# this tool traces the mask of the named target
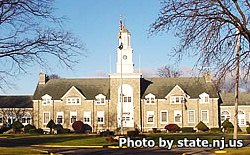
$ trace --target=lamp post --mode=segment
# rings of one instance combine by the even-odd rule
[[[121,129],[121,134],[123,134],[123,87],[122,89],[123,83],[122,68],[122,52],[123,46],[122,41],[121,43],[118,48],[119,48],[121,52],[120,56],[121,58],[120,57],[121,65],[121,74],[120,83],[121,87],[120,85],[121,88],[120,95],[121,111],[121,115],[120,113],[121,117],[120,115],[121,123],[121,127],[120,131]]]

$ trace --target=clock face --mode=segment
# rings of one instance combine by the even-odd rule
[[[126,60],[127,58],[127,56],[125,55],[123,55],[123,59]]]

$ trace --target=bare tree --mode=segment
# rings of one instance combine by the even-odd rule
[[[228,72],[235,70],[236,75],[235,76],[235,120],[234,138],[237,139],[237,115],[238,95],[239,73],[239,66],[241,63],[241,69],[246,71],[245,77],[249,76],[250,67],[249,56],[250,52],[249,47],[250,49],[250,0],[244,0],[240,1],[236,0],[198,0],[200,1],[192,0],[185,1],[179,0],[164,0],[161,4],[162,6],[159,17],[151,26],[151,32],[153,33],[163,31],[175,30],[175,35],[180,38],[180,46],[174,50],[174,54],[179,59],[181,59],[183,55],[189,54],[190,55],[198,55],[199,57],[196,66],[201,65],[203,68],[207,66],[213,66],[217,77],[222,78]]]
[[[0,116],[1,116],[3,120],[2,120],[4,125],[7,125],[9,123],[8,120],[8,119],[12,119],[22,121],[22,118],[28,114],[30,119],[32,116],[32,110],[28,108],[0,108]]]
[[[165,65],[157,69],[158,76],[163,77],[169,77],[167,78],[174,77],[180,77],[181,73],[179,70],[175,69],[170,66]]]
[[[8,78],[6,77],[14,76],[18,73],[23,73],[27,72],[27,68],[33,66],[34,64],[38,64],[42,67],[46,67],[49,60],[56,58],[60,63],[69,67],[79,60],[76,59],[83,47],[81,42],[69,32],[65,31],[62,26],[65,18],[61,17],[56,17],[54,14],[54,0],[1,0],[0,3],[0,62],[0,88],[4,83],[8,83]]]
[[[48,75],[48,79],[60,79],[61,77],[59,75],[55,74],[50,74],[52,75]]]

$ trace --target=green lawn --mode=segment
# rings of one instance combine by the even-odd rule
[[[1,141],[0,146],[21,146],[40,145],[70,145],[74,146],[89,145],[100,145],[100,146],[104,145],[108,145],[108,144],[105,139],[105,137],[101,137],[94,135],[74,134],[51,135],[27,135],[23,134],[21,135],[7,135],[3,138],[0,137]]]
[[[26,149],[22,148],[12,148],[14,147],[10,148],[4,147],[0,147],[0,154],[9,155],[13,155],[17,154],[15,155],[24,154],[29,154],[36,155],[44,153],[38,150],[30,149],[24,148]]]
[[[0,147],[17,146],[43,145],[61,145],[80,146],[89,145],[93,146],[114,145],[118,143],[108,143],[105,139],[107,138],[105,137],[101,137],[97,135],[72,134],[50,135],[41,135],[19,134],[13,134],[9,135],[3,134],[4,135],[0,135]],[[166,134],[145,134],[146,139],[154,139],[157,143],[160,136],[164,139],[173,139],[176,145],[177,140],[186,138],[191,139],[197,139],[195,138],[206,139],[210,141],[211,143],[212,139],[221,139],[221,137],[225,137],[226,140],[231,139],[232,139],[232,134],[225,134],[199,133],[192,134],[182,133],[170,133]],[[239,135],[239,139],[249,140],[250,139],[250,135]]]

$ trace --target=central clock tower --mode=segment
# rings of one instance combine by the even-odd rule
[[[120,30],[118,36],[118,42],[117,55],[116,72],[119,73],[133,73],[134,71],[133,66],[134,66],[132,58],[133,49],[131,47],[131,40],[130,42],[131,35],[130,33],[121,22],[120,25]]]

